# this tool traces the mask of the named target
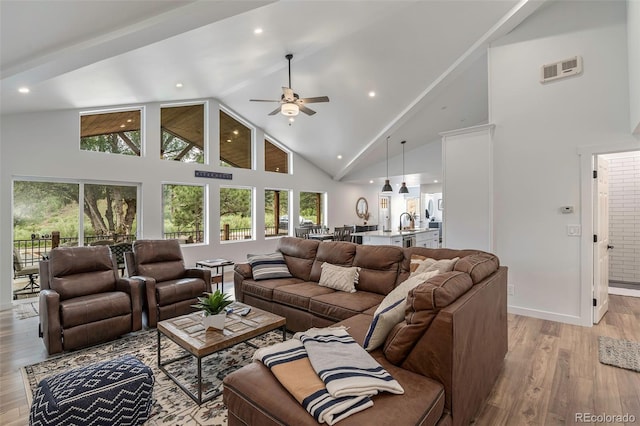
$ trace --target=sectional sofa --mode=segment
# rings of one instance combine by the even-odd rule
[[[303,331],[311,327],[344,325],[359,344],[363,344],[377,307],[389,292],[409,277],[412,257],[420,256],[438,260],[459,258],[453,265],[453,270],[436,275],[411,290],[406,299],[405,318],[391,330],[383,345],[370,353],[399,382],[406,392],[402,395],[381,394],[374,397],[374,406],[340,421],[339,425],[385,424],[410,425],[464,425],[469,423],[489,394],[502,367],[507,350],[507,327],[506,298],[507,270],[493,254],[475,250],[429,249],[417,247],[371,246],[342,242],[324,242],[286,237],[280,239],[277,250],[282,254],[292,277],[254,280],[250,264],[236,264],[234,278],[235,292],[237,300],[287,317],[287,328],[293,331]],[[264,365],[254,362],[227,376],[224,381],[224,399],[229,411],[229,425],[318,424],[291,396]],[[335,265],[360,268],[356,292],[350,293],[318,285],[324,262]]]

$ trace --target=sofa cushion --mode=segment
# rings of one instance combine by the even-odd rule
[[[405,359],[419,338],[428,328],[440,309],[447,306],[471,288],[473,284],[469,275],[458,271],[454,271],[436,275],[409,291],[406,302],[405,321],[395,326],[387,338],[384,347],[384,353],[388,360],[397,365]]]
[[[273,298],[273,293],[274,289],[283,286],[305,282],[298,278],[280,278],[282,279],[277,279],[257,281],[250,279],[244,280],[242,283],[242,291],[244,294],[251,295],[258,298],[271,301]]]
[[[468,273],[471,277],[473,284],[477,284],[499,269],[499,260],[495,255],[488,253],[479,253],[477,254],[464,257],[457,262],[453,270]]]
[[[186,300],[187,299],[193,299],[192,303],[197,303],[196,297],[202,296],[206,289],[204,281],[199,278],[181,278],[179,279],[171,280],[159,282],[155,284],[156,292],[157,305],[164,306]]]
[[[304,281],[310,281],[311,269],[315,259],[318,247],[321,242],[314,240],[290,237],[283,237],[278,240],[278,246],[277,251],[282,253],[288,268],[293,277],[299,278]]]
[[[309,307],[311,297],[335,292],[334,290],[320,286],[314,282],[301,282],[295,284],[279,286],[274,288],[272,299],[275,302],[302,309],[306,311]]]
[[[310,277],[310,281],[320,282],[322,270],[322,265],[325,263],[341,266],[348,267],[352,266],[353,261],[355,257],[356,245],[346,242],[336,242],[326,241],[318,246],[316,257],[313,264]]]
[[[65,329],[123,315],[131,314],[132,310],[131,304],[131,300],[128,294],[116,291],[112,292],[82,296],[60,302],[60,313],[61,325]]]
[[[358,291],[366,291],[379,294],[383,296],[387,294],[395,287],[400,265],[404,257],[404,253],[400,247],[390,246],[356,245],[356,254],[352,266],[357,266],[361,268],[359,274]]]
[[[348,293],[336,291],[331,293],[312,297],[309,306],[309,312],[316,315],[336,321],[343,320],[377,305],[383,300],[384,296],[375,293],[360,291],[353,293]]]
[[[318,284],[321,286],[344,292],[353,293],[357,291],[355,287],[359,277],[359,267],[345,267],[334,265],[324,262],[322,265],[322,272]]]
[[[260,280],[278,278],[288,278],[292,276],[281,252],[273,252],[275,253],[253,255],[248,253],[247,257],[248,261],[252,268],[252,275],[255,281]]]
[[[387,336],[393,327],[404,319],[407,294],[413,288],[439,273],[436,269],[432,271],[420,273],[414,273],[411,277],[400,284],[387,295],[380,304],[374,313],[372,321],[367,332],[362,346],[368,351],[372,350],[383,344]]]
[[[454,270],[454,266],[459,259],[459,256],[451,259],[441,259],[439,260],[415,254],[411,256],[411,264],[410,268],[411,274],[435,271],[442,273]]]

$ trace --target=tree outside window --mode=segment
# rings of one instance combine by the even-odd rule
[[[204,216],[205,218],[204,186],[191,185],[163,184],[163,191],[164,235],[164,239],[178,239],[183,243],[204,243],[205,227]]]
[[[220,237],[220,241],[239,240],[252,239],[253,235],[252,206],[253,190],[248,188],[226,187],[220,187],[220,228],[221,232]]]
[[[289,231],[288,220],[288,210],[289,190],[275,190],[267,189],[265,192],[265,204],[264,208],[265,228],[265,236],[270,237],[282,235],[288,235]]]
[[[315,225],[322,225],[324,221],[323,213],[324,209],[323,202],[323,194],[314,192],[300,192],[300,201],[299,203],[300,215],[303,219],[312,221]]]

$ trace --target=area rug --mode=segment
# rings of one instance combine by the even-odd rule
[[[222,395],[199,406],[157,367],[157,330],[150,330],[133,334],[109,343],[51,358],[39,363],[23,367],[23,374],[29,405],[31,405],[32,395],[40,379],[79,367],[131,353],[154,370],[155,380],[153,391],[153,405],[150,418],[144,425],[160,425],[184,426],[201,425],[227,425],[227,411],[222,401]],[[243,342],[229,349],[215,353],[203,359],[202,363],[203,375],[203,398],[222,388],[222,380],[225,375],[250,362],[255,349]],[[190,355],[184,360],[171,364],[166,367],[171,373],[179,377],[181,383],[185,383],[192,392],[196,392],[196,360]],[[177,345],[164,337],[162,337],[162,360],[174,359],[187,353]],[[271,332],[250,340],[252,344],[261,347],[282,341],[282,332]]]
[[[619,339],[610,338],[610,337],[601,336],[598,338],[599,344],[599,361],[604,364],[610,365],[630,370],[640,372],[640,343]]]
[[[15,303],[13,307],[13,311],[17,319],[24,319],[39,316],[38,308],[39,310],[38,301],[33,302]]]

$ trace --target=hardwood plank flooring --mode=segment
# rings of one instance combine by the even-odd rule
[[[598,362],[598,336],[602,335],[640,342],[640,298],[611,295],[609,310],[599,325],[590,328],[570,325],[509,314],[509,349],[503,370],[485,404],[476,417],[474,425],[488,426],[505,425],[566,425],[577,424],[576,413],[619,415],[629,414],[635,416],[635,425],[640,424],[640,373],[604,365]],[[38,318],[19,320],[10,310],[0,312],[0,425],[27,425],[29,410],[19,367],[46,359],[46,350],[37,334]]]

